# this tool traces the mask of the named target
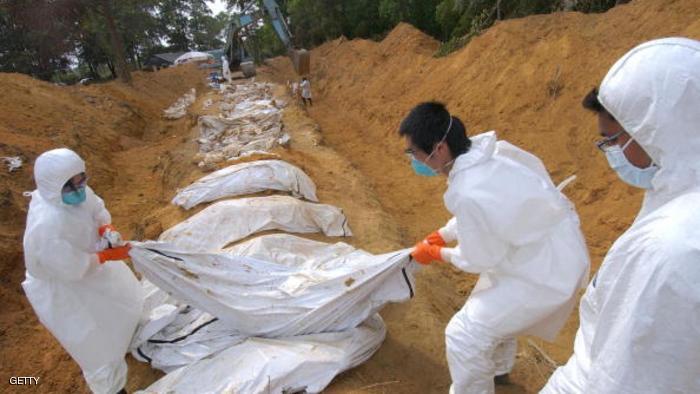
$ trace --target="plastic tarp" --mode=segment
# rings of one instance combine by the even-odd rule
[[[281,105],[273,100],[271,90],[273,85],[260,83],[247,83],[227,86],[220,106],[223,116],[201,116],[198,121],[200,153],[198,158],[201,167],[210,166],[222,161],[236,159],[246,155],[253,151],[261,151],[266,152],[278,145],[285,145],[289,140],[289,135],[283,132]]]
[[[175,65],[185,64],[186,63],[196,61],[205,61],[210,59],[212,60],[214,59],[213,55],[204,52],[194,51],[189,52],[185,53],[178,57],[174,62]]]
[[[173,120],[181,118],[186,115],[187,108],[195,101],[196,97],[196,89],[192,88],[188,93],[186,93],[182,96],[174,103],[169,107],[163,111],[165,118]]]
[[[200,179],[178,192],[171,202],[188,210],[201,203],[213,201],[223,198],[256,193],[268,190],[276,190],[290,192],[296,197],[302,197],[307,200],[317,202],[316,187],[312,180],[299,168],[281,160],[262,160],[252,162],[237,164],[212,173]]]
[[[244,393],[320,392],[336,375],[365,361],[380,347],[385,335],[384,324],[375,312],[388,302],[402,302],[413,296],[414,281],[413,275],[419,266],[408,261],[408,250],[375,256],[344,243],[327,244],[286,234],[275,234],[258,237],[215,254],[178,253],[159,243],[133,243],[132,256],[136,267],[147,279],[143,280],[145,299],[144,316],[131,346],[134,357],[170,373],[142,392],[161,393],[239,392]],[[232,322],[219,319],[189,301],[190,296],[214,299],[216,303],[238,303],[238,316]],[[249,316],[264,331],[288,325],[278,338],[251,337],[243,332]],[[306,329],[326,331],[300,334],[294,326],[307,320],[327,323],[306,325]],[[336,331],[338,321],[345,321],[348,328]],[[178,277],[189,284],[184,287],[172,277]],[[298,316],[286,324],[290,313]],[[289,296],[290,283],[296,292]],[[289,301],[274,301],[281,296]],[[152,284],[148,279],[162,287],[165,291]]]
[[[169,372],[220,352],[245,340],[248,336],[241,334],[220,320],[209,314],[183,304],[164,304],[152,310],[141,326],[131,346],[133,356],[137,359],[150,363],[152,367]],[[154,286],[146,281],[144,285]]]
[[[269,83],[248,82],[248,83],[230,85],[226,85],[225,89],[222,93],[223,95],[220,107],[223,112],[232,111],[236,110],[236,105],[243,104],[260,100],[271,100],[273,96],[272,88],[276,85]]]
[[[171,372],[140,393],[239,393],[254,394],[307,392],[312,393],[321,392],[335,376],[344,371],[362,363],[371,357],[381,345],[386,333],[384,324],[379,315],[375,314],[357,327],[345,331],[305,335],[281,339],[253,338],[245,339],[213,357],[204,359]]]
[[[192,307],[210,314],[245,336],[282,337],[352,329],[388,303],[405,301],[413,295],[412,271],[417,265],[410,263],[409,249],[377,256],[345,246],[325,246],[284,234],[255,239],[231,250],[207,253],[185,252],[167,244],[157,242],[133,243],[130,254],[136,268],[148,280],[175,298]]]
[[[6,163],[9,172],[12,172],[18,169],[22,166],[22,161],[21,157],[17,156],[13,157],[0,157],[0,160],[4,161]]]
[[[267,230],[280,230],[299,233],[312,233],[321,231],[328,236],[352,236],[345,216],[339,208],[329,205],[302,201],[290,196],[271,196],[267,197],[255,197],[218,201],[196,214],[162,233],[159,240],[177,245],[179,250],[202,251],[212,251],[219,250],[231,243],[242,239],[256,232]]]

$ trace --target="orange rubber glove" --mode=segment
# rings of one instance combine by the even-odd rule
[[[98,257],[101,264],[105,263],[106,261],[121,260],[125,259],[130,257],[128,253],[131,248],[130,244],[126,244],[128,245],[119,247],[106,249],[99,252],[97,252]]]
[[[438,231],[436,230],[428,235],[423,241],[431,245],[445,246],[446,242]]]
[[[411,252],[411,256],[417,261],[422,264],[428,264],[434,261],[442,261],[441,252],[442,246],[436,245],[431,245],[422,241],[416,244],[415,249]]]
[[[111,224],[107,224],[100,226],[98,229],[98,233],[101,238],[107,230],[115,231],[116,232],[117,231],[115,227]]]

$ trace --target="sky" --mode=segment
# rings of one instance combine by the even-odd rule
[[[217,15],[219,12],[227,10],[226,9],[226,0],[207,0],[206,2],[211,10],[213,15]]]

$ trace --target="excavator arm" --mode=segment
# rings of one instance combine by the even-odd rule
[[[227,39],[225,51],[233,68],[240,66],[246,76],[255,75],[254,66],[252,59],[255,48],[247,46],[247,38],[255,28],[258,21],[266,16],[274,31],[287,50],[287,54],[290,59],[297,74],[306,76],[310,71],[310,52],[304,49],[299,49],[294,46],[293,37],[280,8],[275,0],[262,0],[262,8],[259,12],[236,14],[232,19],[227,32]]]

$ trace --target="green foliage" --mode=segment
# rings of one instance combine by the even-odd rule
[[[615,0],[579,0],[575,6],[574,10],[586,13],[597,13],[604,12],[613,7],[617,4],[624,3],[628,2],[629,0],[625,1]]]
[[[42,79],[49,79],[54,71],[67,67],[69,63],[69,53],[72,49],[71,41],[77,35],[73,24],[76,7],[75,1],[67,0],[41,1],[37,0],[6,0],[0,8],[0,66],[0,71],[7,72],[19,72],[29,74]]]
[[[295,45],[310,48],[341,36],[349,38],[381,38],[399,22],[406,22],[444,42],[435,56],[443,56],[463,46],[498,20],[567,9],[583,12],[603,12],[624,0],[277,0],[283,12],[287,16]],[[96,78],[115,73],[114,52],[103,9],[96,0],[1,0],[0,5],[0,72],[22,72],[47,80],[73,81],[75,73]],[[228,0],[229,11],[213,16],[204,0],[110,0],[112,18],[123,46],[128,67],[138,69],[152,54],[167,51],[208,50],[223,47],[223,33],[233,12],[253,12],[260,9],[262,0]],[[271,27],[266,23],[255,31],[251,44],[256,46],[261,58],[282,54],[286,51]]]
[[[445,56],[463,47],[474,37],[478,36],[484,30],[493,24],[493,13],[487,9],[484,9],[476,16],[469,18],[460,17],[455,27],[456,34],[449,40],[441,45],[434,55],[436,57],[440,57]],[[462,32],[463,26],[467,21],[469,25],[465,32]]]

